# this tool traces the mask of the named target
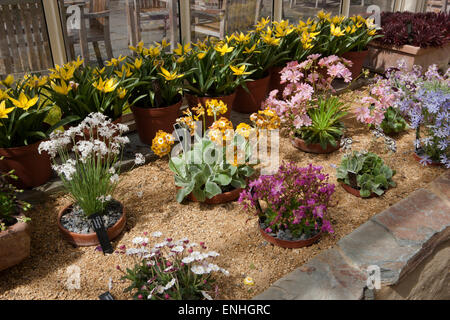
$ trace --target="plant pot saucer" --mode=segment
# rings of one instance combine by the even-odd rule
[[[332,146],[331,144],[327,145],[327,149],[323,149],[321,145],[317,143],[315,144],[308,144],[302,139],[295,136],[291,138],[291,142],[294,147],[302,151],[310,153],[322,154],[326,154],[331,153],[337,150],[339,150],[340,146],[340,140],[339,138],[336,142],[336,146]]]
[[[203,203],[210,204],[220,204],[230,202],[232,202],[238,199],[240,194],[244,189],[245,188],[237,188],[239,189],[234,189],[230,191],[219,194],[209,199],[207,197]],[[198,200],[197,200],[193,194],[194,193],[190,193],[186,198],[191,201],[194,202],[202,202]],[[181,187],[176,186],[177,189],[180,189]]]
[[[300,248],[304,247],[309,246],[319,241],[320,237],[321,239],[322,232],[320,232],[312,237],[308,239],[302,240],[283,240],[276,237],[274,237],[270,235],[263,230],[259,224],[259,220],[258,223],[258,227],[262,237],[270,243],[283,248]]]
[[[99,241],[96,233],[90,233],[86,234],[76,233],[70,231],[63,227],[61,223],[61,218],[66,211],[70,209],[73,205],[73,203],[64,207],[59,213],[57,219],[57,224],[60,231],[63,237],[70,243],[77,246],[90,246],[99,245]],[[106,230],[110,241],[116,238],[123,230],[126,224],[126,213],[125,208],[121,202],[122,208],[122,214],[118,221],[111,227]]]

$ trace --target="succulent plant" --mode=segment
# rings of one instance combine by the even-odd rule
[[[347,154],[343,156],[340,166],[337,169],[337,180],[351,186],[352,188],[359,189],[361,197],[369,197],[373,192],[379,196],[383,194],[390,186],[394,187],[396,185],[392,178],[396,171],[388,167],[380,157],[374,153],[362,151],[354,151],[350,154]]]

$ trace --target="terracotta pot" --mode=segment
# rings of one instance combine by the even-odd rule
[[[277,246],[284,248],[300,248],[304,247],[309,246],[319,241],[319,240],[321,236],[321,232],[310,238],[305,240],[297,240],[293,241],[287,240],[282,240],[267,234],[260,226],[258,222],[258,227],[263,238],[269,242]]]
[[[303,139],[296,137],[290,139],[293,146],[305,152],[312,153],[321,154],[325,154],[333,152],[339,149],[340,147],[340,139],[335,143],[337,143],[335,147],[330,144],[329,144],[325,150],[322,147],[319,143],[313,144],[307,144]]]
[[[437,167],[442,166],[442,163],[438,162],[432,161],[433,162],[427,165],[429,165]],[[415,152],[413,152],[413,156],[415,159],[416,160],[420,162],[421,160],[420,156]]]
[[[19,263],[30,255],[30,227],[28,223],[18,222],[13,225],[7,228],[7,230],[0,232],[0,271],[1,271]]]
[[[167,107],[159,108],[143,108],[134,106],[130,107],[134,115],[136,126],[140,139],[143,143],[151,145],[154,137],[155,137],[158,130],[162,130],[171,134],[174,130],[173,126],[175,123],[182,103],[182,99],[180,101],[173,105]]]
[[[342,54],[342,57],[353,62],[353,63],[352,67],[347,68],[351,71],[352,75],[352,79],[356,79],[361,73],[363,64],[367,55],[369,50],[367,49],[368,50],[360,51],[352,51]]]
[[[258,111],[261,107],[262,102],[264,101],[267,96],[270,80],[270,73],[265,77],[257,80],[246,82],[247,87],[250,93],[240,86],[236,92],[236,97],[233,106],[233,110],[242,113],[250,114]]]
[[[387,68],[398,66],[398,60],[404,59],[407,69],[411,70],[414,65],[420,65],[424,71],[432,64],[437,64],[440,69],[446,70],[450,59],[449,51],[450,49],[450,43],[445,44],[443,47],[430,47],[424,48],[408,45],[404,45],[400,47],[386,46],[376,42],[377,41],[373,41],[368,44],[369,52],[363,64],[367,67],[378,72],[384,73]]]
[[[280,73],[284,66],[282,67],[274,66],[269,69],[270,77],[269,89],[269,93],[274,90],[278,90],[278,97],[281,97],[285,87],[286,87],[286,84],[281,84],[281,77]]]
[[[185,94],[186,99],[190,108],[195,107],[200,103],[204,106],[206,105],[206,101],[210,99],[215,99],[223,101],[227,106],[227,111],[224,115],[220,115],[216,118],[218,119],[221,117],[226,117],[224,118],[230,119],[231,113],[236,96],[236,91],[231,94],[226,96],[212,97],[201,97],[193,95],[192,95],[188,93]],[[214,117],[206,115],[206,126],[207,128],[212,125],[214,121]]]
[[[70,204],[62,209],[59,213],[57,219],[57,224],[60,231],[63,236],[68,242],[77,246],[90,246],[99,245],[99,242],[96,233],[82,234],[75,233],[70,231],[63,227],[60,221],[63,214],[72,207],[73,204]],[[111,227],[107,229],[107,233],[110,241],[114,239],[123,231],[126,223],[126,213],[125,208],[122,203],[122,215],[120,219]]]
[[[211,204],[218,204],[230,202],[234,201],[239,198],[240,193],[245,189],[243,188],[237,188],[239,189],[234,189],[231,191],[220,194],[215,196],[210,199],[206,198],[204,202],[202,203]],[[186,198],[191,201],[195,202],[199,202],[191,192]],[[181,187],[176,186],[177,189],[180,189]]]
[[[346,184],[341,182],[341,186],[349,193],[357,197],[358,197],[362,198],[359,190],[352,187]],[[377,194],[376,194],[372,192],[370,196],[369,197],[365,197],[364,199],[377,197]]]
[[[4,156],[4,160],[0,160],[0,172],[9,172],[10,170],[14,170],[14,175],[18,176],[18,180],[12,180],[11,183],[22,189],[28,189],[42,185],[50,179],[52,174],[51,163],[49,155],[45,152],[39,154],[38,150],[39,144],[43,141],[40,141],[30,145],[10,148],[0,148],[0,157]]]

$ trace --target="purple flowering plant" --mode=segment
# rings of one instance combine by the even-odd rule
[[[282,164],[275,175],[264,175],[250,182],[248,188],[240,193],[239,203],[244,205],[245,209],[255,209],[260,220],[265,226],[265,232],[279,234],[280,231],[290,233],[293,239],[299,238],[303,235],[309,238],[320,232],[334,233],[334,231],[327,217],[328,206],[332,195],[335,190],[335,185],[328,183],[329,175],[322,173],[322,167],[310,164],[306,167],[299,167],[292,162]]]
[[[421,164],[427,165],[433,162],[439,162],[449,168],[450,164],[450,125],[449,121],[450,105],[450,68],[441,76],[436,65],[431,65],[424,74],[420,66],[414,66],[411,71],[406,70],[404,63],[402,61],[397,68],[391,68],[387,73],[391,86],[391,90],[395,92],[395,97],[394,107],[400,111],[409,121],[411,127],[416,130],[415,151],[421,158]]]

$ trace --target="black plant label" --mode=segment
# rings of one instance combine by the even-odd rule
[[[349,171],[348,170],[348,175],[351,188],[352,186],[355,189],[357,189],[357,177],[356,173]]]
[[[113,249],[110,242],[108,235],[104,226],[103,217],[99,214],[95,214],[90,216],[92,225],[96,233],[104,254],[107,253],[113,253]]]
[[[99,299],[102,300],[115,300],[114,298],[109,291],[108,291],[104,293],[99,296]]]

